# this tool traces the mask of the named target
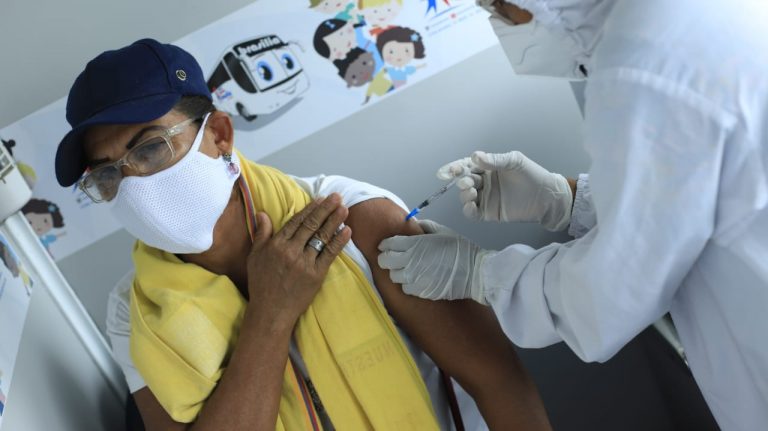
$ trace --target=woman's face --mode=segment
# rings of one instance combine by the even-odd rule
[[[397,67],[403,67],[413,60],[415,56],[414,44],[411,42],[406,42],[390,41],[383,46],[382,53],[383,60],[390,65]]]
[[[338,30],[324,37],[323,41],[328,45],[330,53],[330,60],[337,60],[345,58],[348,53],[357,45],[355,31],[351,22],[349,22]]]

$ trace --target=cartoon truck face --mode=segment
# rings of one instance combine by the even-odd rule
[[[309,89],[309,80],[290,44],[283,42],[277,35],[268,35],[233,45],[225,51],[208,79],[207,83],[215,103],[218,108],[233,115],[239,115],[250,122],[260,115],[273,113]]]

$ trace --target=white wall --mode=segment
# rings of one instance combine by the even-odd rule
[[[126,45],[140,38],[151,37],[165,41],[171,41],[248,4],[254,0],[221,0],[204,2],[200,1],[170,0],[157,1],[149,0],[115,1],[91,0],[1,0],[0,5],[0,115],[0,129],[67,95],[70,87],[87,62],[102,51]]]

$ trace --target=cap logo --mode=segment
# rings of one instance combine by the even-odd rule
[[[179,80],[184,81],[187,79],[187,75],[185,71],[181,69],[180,69],[176,71],[176,75]]]

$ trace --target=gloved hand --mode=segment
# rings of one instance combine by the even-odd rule
[[[563,230],[569,225],[573,200],[571,189],[566,178],[559,174],[549,172],[518,151],[494,154],[477,151],[469,157],[449,163],[439,169],[437,173],[438,178],[448,180],[465,174],[468,168],[471,173],[457,182],[465,216],[469,218],[488,221],[523,222],[538,222],[551,231]]]
[[[481,249],[470,241],[442,225],[428,220],[422,220],[418,223],[427,234],[411,236],[396,236],[383,240],[378,247],[381,252],[378,257],[378,262],[381,267],[390,271],[390,278],[396,283],[400,283],[407,294],[433,300],[444,299],[452,300],[470,298],[482,304],[487,305],[479,269],[482,261],[491,252]]]

